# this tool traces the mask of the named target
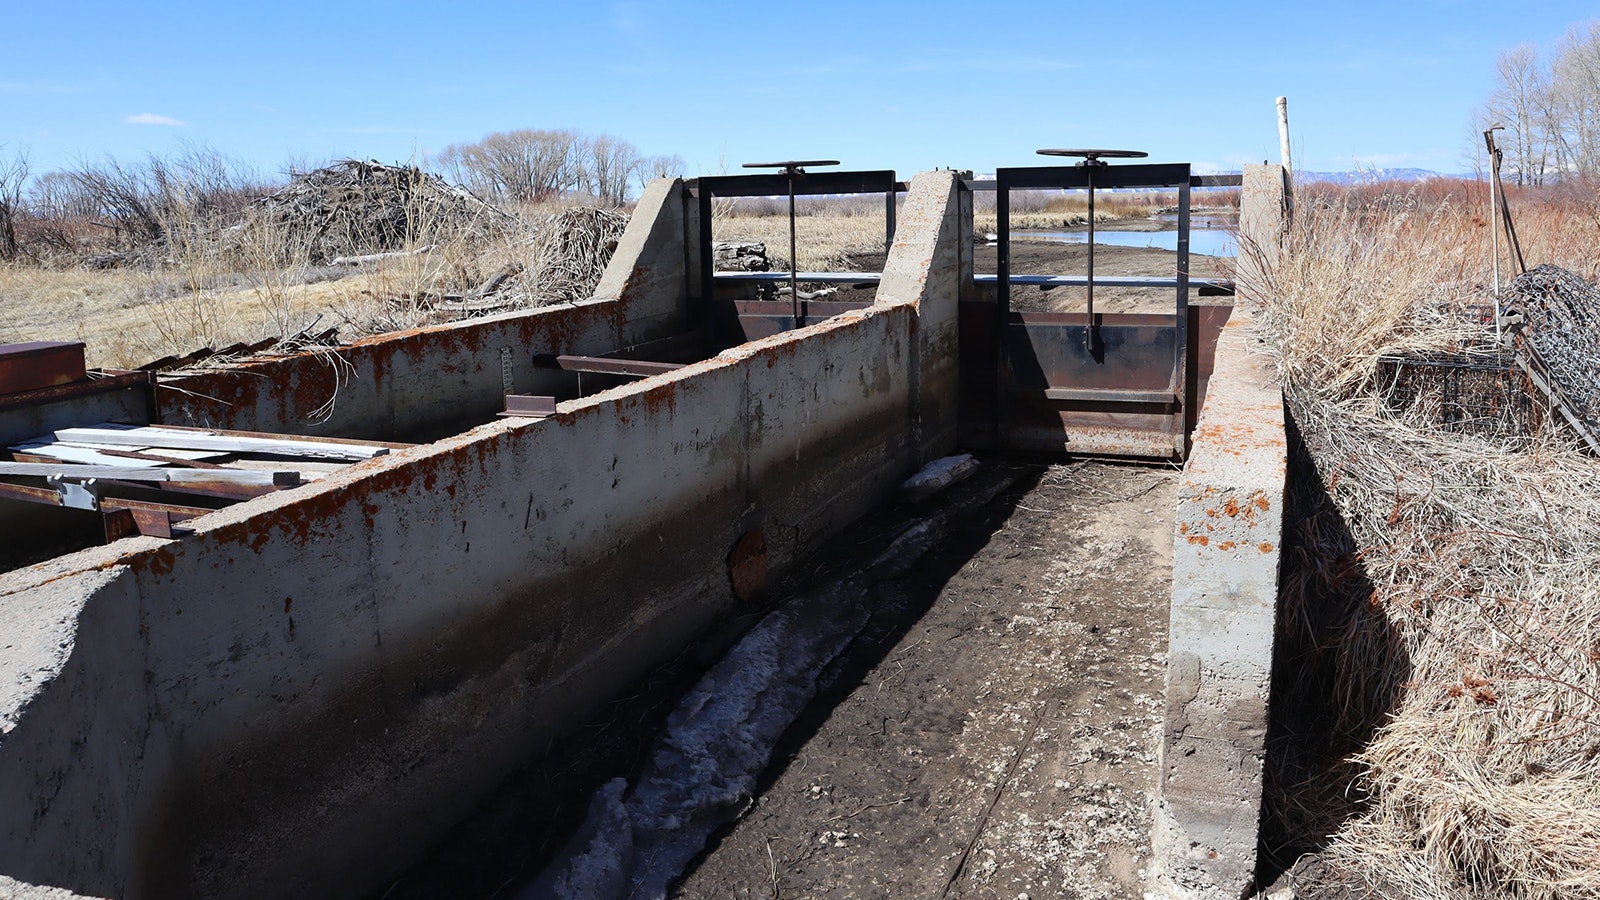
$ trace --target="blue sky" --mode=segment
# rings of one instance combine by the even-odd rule
[[[184,141],[209,145],[272,174],[291,161],[317,162],[346,155],[398,162],[514,127],[570,128],[625,137],[646,154],[680,154],[693,176],[757,159],[830,157],[852,168],[971,168],[1034,164],[1039,146],[1106,146],[1147,150],[1153,159],[1224,168],[1278,157],[1274,97],[1288,95],[1296,166],[1313,171],[1396,165],[1466,172],[1470,113],[1492,88],[1494,56],[1521,41],[1551,45],[1568,26],[1600,15],[1593,2],[1346,2],[1341,4],[1116,2],[884,3],[506,2],[447,4],[325,2],[143,4],[92,0],[66,5],[0,0],[8,53],[0,78],[0,144],[27,149],[36,171],[172,148]]]

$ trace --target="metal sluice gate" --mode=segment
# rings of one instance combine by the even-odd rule
[[[1191,190],[1240,186],[1240,176],[1193,176],[1189,164],[1106,164],[1106,158],[1142,158],[1138,151],[1050,150],[1041,154],[1084,157],[1079,164],[998,169],[993,181],[962,178],[967,192],[994,191],[997,222],[997,272],[973,273],[971,247],[963,248],[964,275],[959,304],[961,444],[970,448],[1182,461],[1187,454],[1217,336],[1232,307],[1190,305],[1189,291],[1231,296],[1232,282],[1189,276]],[[882,278],[878,272],[800,272],[794,253],[796,196],[882,194],[885,199],[885,249],[894,241],[896,196],[908,188],[892,171],[808,172],[804,168],[833,161],[793,161],[749,165],[781,169],[778,173],[704,177],[690,184],[699,208],[699,285],[692,291],[714,345],[727,346],[812,324],[870,302],[807,301],[798,287],[803,283],[874,287]],[[1173,189],[1178,197],[1177,253],[1172,277],[1095,275],[1092,210],[1095,189]],[[1086,274],[1017,274],[1012,271],[1010,212],[1011,191],[1043,189],[1087,191],[1091,213]],[[716,198],[788,197],[790,222],[790,268],[775,272],[714,272],[713,212]],[[1094,310],[1095,286],[1173,291],[1171,313],[1102,313]],[[1087,299],[1084,312],[1024,312],[1011,309],[1011,287],[1081,287]],[[750,298],[750,285],[789,285],[788,300]]]
[[[993,276],[975,275],[979,288],[992,286],[992,298],[962,315],[963,379],[992,373],[993,383],[962,391],[968,402],[964,432],[973,444],[1022,451],[1184,460],[1198,413],[1216,335],[1232,308],[1190,306],[1190,288],[1217,294],[1232,294],[1232,283],[1191,278],[1189,250],[1191,193],[1194,188],[1238,186],[1239,176],[1195,177],[1187,164],[1107,164],[1104,158],[1137,158],[1142,152],[1106,150],[1040,150],[1043,155],[1084,157],[1078,165],[1005,168],[996,171],[997,271]],[[1093,209],[1095,189],[1174,189],[1178,200],[1175,270],[1172,277],[1098,277],[1094,275]],[[1018,275],[1012,271],[1010,208],[1013,190],[1072,189],[1086,190],[1089,200],[1088,272],[1084,275]],[[1093,290],[1097,285],[1174,291],[1172,313],[1106,313],[1095,312]],[[1084,287],[1087,296],[1082,313],[1019,312],[1011,309],[1012,285]]]

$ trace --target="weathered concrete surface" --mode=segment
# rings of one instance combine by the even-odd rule
[[[1265,276],[1277,265],[1289,223],[1288,172],[1279,164],[1245,165],[1242,176],[1240,219],[1240,239],[1237,258],[1236,284],[1239,296],[1246,301],[1253,299],[1266,285]]]
[[[464,430],[504,409],[503,357],[510,360],[513,393],[546,392],[552,373],[532,367],[534,354],[598,354],[681,332],[686,308],[685,235],[695,235],[697,212],[685,202],[683,181],[659,178],[646,188],[592,300],[559,307],[511,313],[363,339],[334,351],[243,363],[227,369],[163,381],[157,396],[161,423],[382,440],[430,439]]]
[[[564,404],[552,419],[496,421],[443,440],[352,466],[314,483],[191,520],[195,533],[174,541],[134,538],[0,576],[0,603],[28,625],[7,630],[0,660],[0,878],[88,895],[128,897],[351,896],[393,872],[585,710],[613,697],[737,601],[728,569],[729,550],[759,529],[774,571],[880,500],[951,434],[954,399],[928,392],[948,377],[918,318],[953,309],[959,285],[950,267],[896,261],[897,271],[927,271],[917,292],[804,329],[744,345],[665,375]],[[626,309],[671,310],[674,279],[661,274],[684,230],[658,225],[682,206],[677,184],[652,185],[658,217],[631,251],[640,294],[486,325],[508,336],[600,341],[650,331]],[[442,346],[431,332],[401,336],[401,350],[374,347],[368,358],[388,375],[390,393],[425,381],[432,352],[493,353],[494,385],[478,386],[480,359],[452,373],[458,393],[485,390],[499,402],[497,341],[452,328]],[[930,243],[908,233],[903,253],[949,257],[950,221],[923,193],[948,191],[948,177],[918,180],[908,201],[940,236]],[[262,394],[236,412],[235,427],[269,427],[293,412]],[[351,429],[390,428],[405,413],[349,412]]]
[[[1206,404],[1178,492],[1166,695],[1166,728],[1161,750],[1161,791],[1153,835],[1157,888],[1176,897],[1238,898],[1252,882],[1255,870],[1286,475],[1286,448],[1282,399],[1261,357],[1251,355],[1252,319],[1243,308],[1236,310],[1220,337]]]
[[[938,171],[915,175],[889,252],[877,296],[878,305],[910,304],[916,307],[914,357],[911,369],[914,379],[912,417],[920,429],[913,437],[926,460],[940,456],[956,446],[959,367],[958,309],[961,291],[970,287],[972,264],[972,216],[970,192],[962,190],[956,172]]]

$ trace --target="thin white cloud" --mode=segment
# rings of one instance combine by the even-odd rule
[[[178,127],[186,127],[188,123],[172,117],[147,112],[134,115],[127,115],[124,120],[127,124]]]

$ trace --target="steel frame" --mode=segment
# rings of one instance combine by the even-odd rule
[[[891,247],[896,229],[896,196],[908,189],[893,170],[806,172],[794,176],[784,173],[706,176],[690,181],[691,195],[698,201],[699,225],[699,286],[690,284],[689,296],[697,298],[701,307],[692,313],[701,322],[715,324],[719,318],[714,311],[716,282],[778,281],[780,273],[715,273],[712,226],[712,208],[715,197],[814,196],[828,194],[883,194],[885,199],[885,252]],[[787,312],[756,312],[753,306],[739,311],[739,318],[762,319],[757,329],[763,335],[812,324],[814,302],[800,299],[796,291]],[[851,282],[870,282],[878,278],[870,273],[833,273],[827,278],[806,277],[817,273],[797,273],[795,280]],[[791,273],[782,273],[782,280],[789,280]]]
[[[998,370],[995,386],[994,438],[996,446],[1022,445],[1018,449],[1066,449],[1098,455],[1185,458],[1195,410],[1197,388],[1190,357],[1193,352],[1188,294],[1191,188],[1197,183],[1187,163],[1018,167],[997,169],[995,179],[997,231],[993,351]],[[1173,315],[1108,315],[1089,311],[1065,314],[1013,313],[1010,306],[1011,268],[1010,191],[1032,189],[1091,190],[1105,188],[1169,188],[1179,193],[1176,277],[1150,283],[1175,289]],[[1121,279],[1096,279],[1091,275],[1081,279],[1070,276],[1030,276],[1025,281],[1108,285]]]

